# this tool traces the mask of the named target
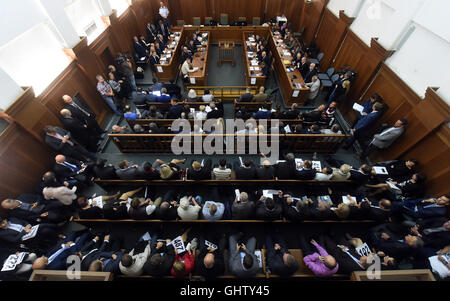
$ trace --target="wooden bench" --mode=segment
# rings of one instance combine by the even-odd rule
[[[173,220],[162,220],[156,219],[144,220],[124,219],[120,220],[98,219],[81,219],[73,219],[74,222],[87,223],[104,223],[108,224],[115,223],[123,224],[128,223],[170,223],[193,224],[211,223],[228,224],[234,224],[238,223],[251,224],[289,224],[294,222],[287,220],[276,220],[272,221],[260,220],[219,220],[215,221],[203,220],[183,220],[179,219]],[[372,220],[345,220],[341,221],[337,220],[325,220],[321,221],[317,220],[311,220],[307,221],[305,220],[300,223],[313,224],[331,224],[335,223],[344,224],[369,224],[376,222]]]
[[[235,139],[234,147],[236,151],[240,147],[244,146],[247,154],[250,144],[246,141],[265,139],[269,145],[278,142],[280,149],[284,149],[296,153],[311,153],[315,152],[322,153],[335,153],[338,149],[341,143],[345,141],[351,135],[329,135],[321,134],[317,135],[307,134],[267,134],[263,135],[253,134],[161,134],[108,134],[121,153],[172,153],[172,140],[176,137],[181,140],[183,138],[195,141],[196,137],[201,137],[202,141],[202,146],[205,139],[210,139],[224,141],[223,138],[228,139]],[[191,143],[191,148],[190,153],[194,154],[194,143]],[[257,144],[257,154],[262,151]],[[224,143],[221,149],[225,150],[226,146]]]
[[[238,102],[236,99],[234,102],[234,109],[235,113],[239,108],[245,108],[250,112],[254,112],[260,110],[258,109],[264,106],[262,105],[268,104],[271,106],[272,106],[272,102]]]
[[[80,271],[79,278],[69,279],[67,271],[63,270],[34,270],[30,277],[29,281],[112,281],[114,277],[113,273],[107,272],[98,272]]]
[[[231,102],[240,97],[241,95],[246,93],[246,88],[250,89],[250,93],[255,96],[258,92],[259,87],[253,86],[188,86],[187,89],[188,91],[192,89],[196,91],[197,96],[200,97],[204,95],[205,90],[209,90],[214,97],[221,99],[225,102]]]
[[[351,281],[435,281],[435,278],[430,270],[426,269],[418,269],[416,270],[400,270],[384,271],[380,271],[380,279],[369,279],[367,273],[363,271],[353,272],[351,276]]]
[[[171,104],[171,103],[151,102],[147,102],[147,104],[150,108],[150,106],[155,106],[156,108],[157,109],[161,111],[168,111],[172,105]],[[204,106],[209,105],[209,103],[203,102],[188,102],[182,101],[184,102],[176,102],[179,104],[187,105],[191,108],[195,108],[196,110],[200,109],[198,108],[203,105]],[[219,102],[216,101],[215,104],[217,105]]]

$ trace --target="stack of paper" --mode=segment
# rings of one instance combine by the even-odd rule
[[[297,158],[295,159],[296,169],[298,170],[302,170],[303,168],[303,160],[299,158]]]
[[[273,198],[273,195],[277,195],[278,193],[278,191],[276,190],[263,190],[263,196],[267,198]]]
[[[314,169],[320,172],[322,171],[321,162],[319,161],[312,161],[312,169]]]
[[[345,204],[349,204],[350,202],[350,200],[346,197],[348,196],[342,196],[342,202]],[[356,202],[356,197],[350,196],[351,200],[355,202]]]
[[[362,113],[362,112],[364,109],[365,108],[357,103],[354,103],[353,108],[353,110],[355,110],[361,113]]]
[[[373,167],[376,173],[377,174],[388,175],[387,169],[385,167],[379,166],[375,166]]]

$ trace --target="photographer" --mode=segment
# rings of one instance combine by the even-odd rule
[[[126,55],[121,54],[123,53],[118,53],[116,58],[116,62],[118,66],[119,72],[121,73],[129,79],[131,86],[131,87],[133,91],[137,91],[136,81],[135,78],[133,68],[131,61],[131,57]]]

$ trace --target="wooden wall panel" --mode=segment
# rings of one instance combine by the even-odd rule
[[[323,59],[320,65],[320,69],[324,72],[329,68],[347,32],[349,26],[353,20],[345,16],[345,15],[341,10],[341,17],[336,17],[330,10],[326,9],[324,15],[322,22],[319,29],[317,37],[315,43],[320,47],[320,52],[324,53]]]
[[[291,29],[294,31],[299,31],[301,22],[301,17],[305,8],[305,1],[301,0],[267,0],[267,15],[266,21],[277,16],[285,15],[291,24]]]
[[[252,23],[253,17],[261,17],[261,21],[264,13],[265,4],[265,0],[253,0],[249,1],[235,0],[212,0],[213,4],[213,16],[216,20],[220,21],[220,13],[227,13],[229,23],[237,21],[239,17],[246,17],[248,23]]]
[[[325,9],[327,4],[328,4],[328,0],[313,0],[309,3],[305,3],[304,23],[299,25],[300,27],[305,26],[305,31],[303,37],[304,42],[308,45],[314,40],[319,26]]]
[[[207,0],[169,0],[169,5],[171,10],[170,13],[170,18],[172,25],[176,25],[176,20],[184,20],[186,24],[193,24],[193,17],[201,17],[201,23],[204,24],[206,16],[212,16],[211,13],[207,14]]]
[[[35,138],[17,124],[13,123],[0,135],[0,168],[0,200],[10,197],[16,197],[22,193],[35,191],[33,189],[39,180],[52,164],[53,158],[53,152],[43,143]]]

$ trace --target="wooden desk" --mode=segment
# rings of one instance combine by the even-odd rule
[[[258,65],[252,65],[252,60],[258,60],[256,51],[250,52],[246,46],[251,46],[256,48],[256,44],[254,38],[255,34],[248,32],[243,32],[243,43],[242,41],[243,49],[243,58],[245,75],[246,79],[246,83],[249,87],[251,85],[255,85],[258,87],[265,85],[266,76],[262,74],[263,64],[258,61]],[[256,68],[259,70],[252,70]]]
[[[158,78],[162,81],[170,81],[171,79],[175,79],[177,75],[179,62],[179,58],[181,53],[181,42],[183,33],[183,29],[181,29],[181,32],[179,31],[170,36],[166,48],[161,56],[160,64],[155,65],[157,69]],[[162,57],[168,54],[172,55],[167,60],[163,60]]]
[[[255,34],[258,34],[266,39],[269,34],[269,27],[265,26],[187,26],[183,26],[183,31],[187,32],[188,36],[197,31],[210,31],[211,35],[210,43],[218,43],[221,41],[232,41],[236,43],[242,43],[242,32],[251,32]]]
[[[235,66],[235,45],[233,41],[219,41],[219,58],[218,65],[221,66],[223,62],[231,62],[233,67]]]
[[[190,85],[197,86],[203,86],[207,85],[207,76],[208,60],[208,56],[210,41],[210,31],[204,32],[200,31],[198,35],[202,37],[202,47],[198,47],[198,51],[195,54],[192,62],[193,66],[200,69],[189,74]]]
[[[293,58],[291,54],[287,55],[286,51],[289,52],[281,38],[281,34],[275,34],[270,31],[269,43],[274,59],[274,65],[280,87],[286,106],[289,106],[295,103],[302,105],[306,102],[310,89],[306,87],[304,88],[300,86],[305,83],[299,71],[296,69],[292,72],[287,71],[286,66],[293,68],[292,62]],[[289,61],[289,64],[284,64],[284,61]],[[296,79],[292,79],[293,75],[295,75]]]

